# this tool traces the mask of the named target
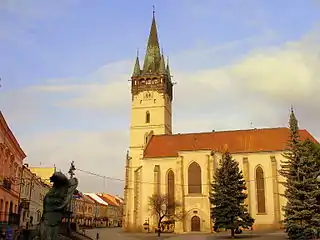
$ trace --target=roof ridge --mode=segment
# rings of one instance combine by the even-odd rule
[[[222,146],[225,144],[229,144],[232,153],[237,152],[247,152],[276,151],[284,150],[288,139],[289,128],[285,127],[276,127],[274,128],[265,128],[233,130],[210,132],[190,133],[170,135],[155,135],[144,152],[144,157],[164,157],[177,156],[179,151],[187,151],[204,150],[204,149],[217,151]],[[302,139],[310,139],[315,142],[319,142],[305,129],[300,129],[299,131]]]
[[[208,134],[217,133],[234,132],[239,132],[250,131],[265,130],[269,130],[284,129],[288,129],[288,127],[275,127],[269,128],[265,127],[267,128],[258,128],[244,129],[226,130],[205,132],[197,132],[183,133],[167,134],[163,134],[155,135],[153,136],[160,137],[178,136],[185,135],[193,135]],[[299,129],[302,130],[307,130],[305,129]]]

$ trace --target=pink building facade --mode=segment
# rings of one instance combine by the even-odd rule
[[[0,110],[0,222],[5,222],[12,221],[12,216],[17,216],[18,212],[20,185],[22,171],[23,161],[26,155],[20,146],[9,127],[4,117]]]

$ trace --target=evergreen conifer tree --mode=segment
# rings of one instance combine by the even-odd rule
[[[318,145],[309,140],[302,142],[300,140],[298,123],[292,108],[289,123],[289,138],[287,148],[283,156],[287,159],[281,163],[281,167],[280,174],[286,178],[284,185],[286,188],[284,196],[287,198],[287,204],[283,207],[285,217],[284,222],[284,226],[289,238],[295,240],[302,239],[300,240],[314,239],[320,230],[320,206],[317,198],[320,194],[319,182],[317,178],[320,174],[319,161],[319,150]]]
[[[247,195],[244,191],[246,190],[245,181],[244,182],[242,171],[240,171],[238,163],[232,157],[230,153],[227,150],[223,155],[223,156],[220,162],[220,167],[216,170],[216,175],[213,182],[211,186],[211,193],[209,199],[212,206],[211,211],[211,217],[214,222],[214,228],[225,228],[231,230],[231,236],[234,237],[235,231],[241,227],[244,228],[248,228],[252,226],[254,222],[254,220],[248,212],[247,207],[244,203],[244,201],[247,197]]]

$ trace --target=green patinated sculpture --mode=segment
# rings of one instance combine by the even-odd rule
[[[71,203],[72,197],[78,185],[78,180],[75,178],[68,179],[64,174],[60,172],[56,172],[50,179],[51,182],[53,182],[53,186],[45,196],[44,201],[43,212],[41,221],[39,225],[39,235],[38,239],[45,240],[58,240],[59,229],[63,218]]]

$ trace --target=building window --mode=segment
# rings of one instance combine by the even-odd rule
[[[146,145],[148,142],[149,133],[147,131],[144,136],[144,144]]]
[[[146,113],[146,117],[145,121],[146,123],[150,123],[150,114],[148,110]]]
[[[37,213],[37,222],[40,222],[41,218],[41,212],[39,210]]]
[[[168,211],[169,215],[174,213],[175,205],[175,185],[174,172],[171,170],[170,170],[167,175],[167,186],[168,204]]]
[[[193,193],[201,194],[202,192],[201,173],[201,168],[199,164],[195,162],[194,162],[189,166],[188,171],[188,191],[189,195],[190,193],[195,194]]]
[[[258,214],[263,214],[266,212],[265,199],[265,189],[264,178],[264,174],[263,170],[260,166],[256,168],[256,183],[257,201],[257,208]]]
[[[160,194],[160,167],[159,165],[155,165],[154,170],[154,194]]]

